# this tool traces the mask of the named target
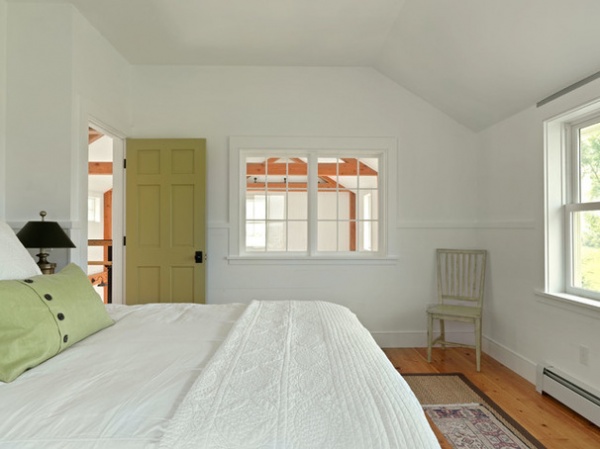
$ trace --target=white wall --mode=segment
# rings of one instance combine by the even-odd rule
[[[6,103],[7,92],[6,75],[6,52],[7,30],[8,23],[7,20],[7,4],[5,0],[0,0],[0,219],[5,219],[6,185],[5,181],[6,173]]]
[[[434,248],[441,246],[473,246],[476,236],[471,226],[477,217],[476,136],[429,105],[373,70],[362,68],[297,68],[136,66],[133,75],[134,137],[207,137],[208,302],[219,303],[257,299],[315,299],[332,301],[350,306],[364,323],[384,343],[394,345],[425,344],[425,304],[434,300]],[[393,253],[399,256],[398,263],[387,265],[232,265],[228,263],[228,233],[236,231],[228,216],[228,136],[394,136],[398,138],[398,228],[394,230]]]
[[[130,137],[205,137],[208,141],[208,302],[247,301],[253,298],[274,299],[319,299],[339,302],[353,308],[368,327],[391,345],[424,344],[424,305],[433,299],[433,249],[438,246],[473,246],[474,236],[469,224],[476,220],[475,166],[476,138],[473,133],[371,69],[358,68],[287,68],[131,67],[69,4],[9,2],[6,8],[8,15],[6,47],[7,86],[6,139],[6,192],[0,195],[6,202],[6,220],[19,225],[34,217],[41,208],[69,229],[77,245],[87,238],[82,216],[85,206],[86,136],[87,120],[92,117]],[[398,173],[398,224],[392,246],[399,259],[398,264],[384,265],[259,266],[227,264],[228,234],[231,228],[228,215],[228,137],[234,135],[343,136],[396,136],[399,142]],[[85,261],[79,246],[70,256],[74,261]]]
[[[373,70],[361,68],[317,68],[131,67],[70,5],[0,1],[0,109],[0,217],[22,224],[44,209],[85,241],[80,222],[85,202],[86,127],[90,116],[129,137],[206,137],[208,142],[208,301],[214,303],[260,299],[322,299],[349,305],[385,345],[424,345],[425,326],[424,305],[434,297],[434,248],[439,247],[485,247],[491,252],[484,329],[487,350],[532,381],[534,364],[545,359],[597,387],[600,358],[597,316],[542,299],[533,293],[543,285],[542,120],[600,95],[599,82],[589,85],[540,109],[531,108],[475,136],[437,110]],[[244,135],[325,136],[395,136],[399,140],[397,225],[392,246],[399,262],[387,265],[301,265],[281,266],[231,265],[227,262],[229,234],[233,229],[228,216],[228,137]],[[591,348],[589,367],[578,363],[578,348],[582,343]]]
[[[53,201],[48,192],[57,199],[70,197],[70,181],[72,177],[69,164],[72,127],[72,70],[71,65],[72,43],[72,25],[70,7],[63,5],[23,4],[9,3],[7,66],[7,144],[6,163],[10,169],[6,172],[7,202],[7,215],[10,219],[26,221],[36,217],[40,209],[49,211],[48,219],[59,220],[69,219],[69,201]],[[67,170],[61,170],[60,161],[66,162]]]
[[[530,380],[534,380],[534,368],[537,363],[548,362],[595,387],[600,388],[600,327],[598,323],[600,312],[573,307],[536,295],[534,290],[544,288],[544,262],[543,121],[600,97],[600,81],[595,81],[540,108],[532,107],[480,133],[481,142],[479,190],[480,194],[478,207],[482,221],[489,226],[479,231],[482,244],[490,250],[490,286],[486,304],[485,333],[489,339],[488,351]],[[590,347],[589,366],[579,363],[579,345]]]
[[[66,250],[55,250],[51,260],[63,265],[70,259],[80,263],[85,260],[84,242],[87,238],[85,214],[87,206],[87,124],[91,117],[118,130],[128,131],[130,126],[130,67],[125,61],[71,5],[56,3],[2,3],[7,12],[6,55],[6,76],[7,106],[6,112],[5,187],[0,199],[5,199],[6,220],[18,228],[31,219],[36,219],[40,210],[48,210],[48,219],[58,221],[67,229],[78,248],[68,254]]]
[[[84,242],[86,237],[80,223],[85,204],[86,130],[90,116],[129,137],[206,137],[208,142],[208,302],[215,303],[261,299],[322,299],[349,305],[384,345],[424,345],[425,322],[424,307],[434,295],[434,248],[439,247],[484,247],[490,251],[484,330],[487,351],[532,381],[534,364],[546,360],[599,388],[600,339],[597,314],[564,306],[535,295],[534,290],[543,286],[543,199],[542,120],[600,96],[600,82],[596,81],[537,110],[534,106],[476,135],[373,70],[360,68],[131,67],[77,11],[65,4],[0,2],[0,216],[19,225],[35,217],[40,209],[48,210],[51,218],[66,224]],[[388,265],[330,265],[264,266],[227,264],[229,233],[234,229],[228,218],[228,137],[244,135],[329,136],[394,136],[398,138],[398,214],[393,249],[399,262]],[[591,349],[589,367],[579,364],[578,347],[583,344]]]

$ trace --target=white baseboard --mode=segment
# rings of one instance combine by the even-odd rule
[[[490,356],[533,384],[535,384],[536,378],[536,364],[530,360],[517,353],[503,345],[492,340],[485,336],[483,338],[483,352]],[[427,336],[426,332],[398,332],[372,332],[372,335],[379,346],[383,348],[394,348],[427,347]],[[446,337],[450,340],[462,343],[473,344],[473,332],[448,332]]]
[[[515,352],[507,347],[484,336],[483,347],[483,351],[490,356],[533,384],[536,382],[536,363]]]
[[[408,332],[390,331],[388,332],[371,332],[372,335],[378,345],[383,348],[401,348],[420,347],[427,346],[426,333],[420,332]]]
[[[427,347],[427,333],[417,331],[409,332],[391,331],[389,332],[372,332],[372,335],[379,346],[383,348],[394,348]],[[472,344],[473,342],[473,332],[446,332],[447,339],[461,343]]]

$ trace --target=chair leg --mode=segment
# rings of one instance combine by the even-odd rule
[[[428,314],[428,328],[427,332],[428,348],[427,359],[430,364],[431,362],[432,353],[433,331],[433,316],[430,314]]]
[[[440,320],[440,329],[441,345],[444,350],[446,349],[445,340],[446,342],[445,331],[445,320],[441,319]]]
[[[480,371],[481,365],[481,353],[482,335],[481,322],[480,318],[475,320],[476,340],[476,367],[478,372]]]

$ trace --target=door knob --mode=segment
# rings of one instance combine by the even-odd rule
[[[201,251],[196,251],[195,254],[195,263],[203,263],[203,252]]]

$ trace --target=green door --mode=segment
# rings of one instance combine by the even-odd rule
[[[126,278],[126,304],[184,302],[205,303],[205,264],[203,258],[205,250],[205,163],[206,143],[204,139],[126,139],[127,164],[126,169]]]

